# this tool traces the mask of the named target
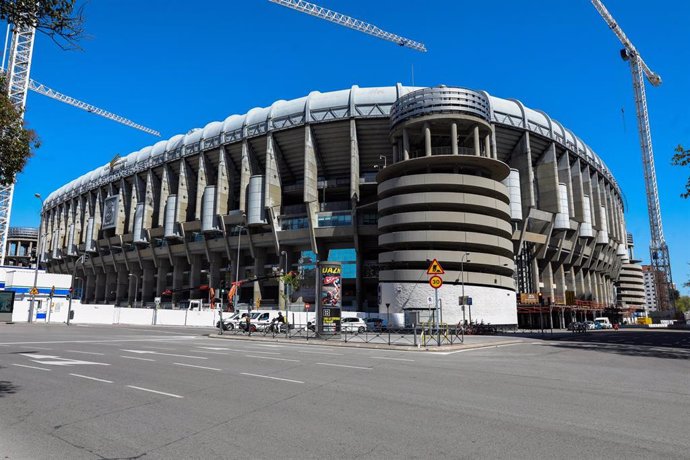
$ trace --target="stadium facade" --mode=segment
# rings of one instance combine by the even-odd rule
[[[42,253],[50,272],[75,273],[83,282],[83,300],[93,303],[150,303],[163,292],[172,293],[172,303],[209,295],[198,287],[233,280],[239,264],[239,279],[261,276],[277,268],[300,271],[316,260],[333,260],[345,253],[343,291],[344,308],[366,311],[405,313],[405,322],[423,316],[435,291],[428,284],[427,266],[435,258],[443,268],[443,285],[439,290],[445,323],[461,320],[460,295],[472,297],[465,319],[503,325],[531,321],[532,314],[548,305],[555,325],[567,323],[581,311],[594,313],[616,304],[615,284],[627,257],[624,208],[619,187],[603,161],[575,134],[543,112],[527,108],[517,100],[497,98],[485,92],[455,87],[407,87],[399,84],[391,87],[359,88],[324,93],[314,92],[304,97],[253,110],[159,142],[88,173],[61,187],[45,200],[41,225]],[[280,279],[246,284],[240,291],[241,301],[286,306]],[[287,303],[298,308],[313,295],[303,289]]]

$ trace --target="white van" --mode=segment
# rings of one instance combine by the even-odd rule
[[[612,329],[613,327],[608,318],[606,317],[598,317],[594,319],[594,323],[598,325],[602,329]]]

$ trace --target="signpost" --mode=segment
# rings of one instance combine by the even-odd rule
[[[430,286],[434,289],[435,296],[434,321],[434,325],[439,336],[440,341],[439,316],[439,308],[438,289],[443,285],[443,281],[440,275],[444,274],[445,272],[442,267],[438,260],[434,258],[430,264],[427,270],[427,275],[432,275],[429,281]]]

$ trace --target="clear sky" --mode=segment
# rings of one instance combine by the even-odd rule
[[[620,44],[588,0],[471,1],[459,0],[319,0],[321,5],[379,25],[383,29],[426,43],[429,52],[423,54],[260,0],[205,1],[159,0],[99,0],[85,4],[86,30],[89,38],[82,41],[83,51],[62,51],[45,36],[37,36],[31,77],[57,90],[160,131],[164,138],[279,100],[304,96],[310,92],[401,83],[432,86],[442,84],[480,89],[500,97],[520,99],[526,106],[544,111],[575,132],[607,163],[625,194],[628,231],[635,235],[635,256],[648,263],[649,227],[630,71],[619,55]],[[690,279],[690,249],[685,232],[689,231],[690,200],[679,198],[690,171],[669,165],[674,147],[681,142],[690,148],[690,61],[687,28],[690,3],[677,0],[605,0],[606,5],[652,69],[663,77],[663,86],[647,90],[665,235],[670,248],[674,280],[679,285]],[[34,93],[28,95],[26,119],[39,134],[43,145],[17,180],[11,224],[15,226],[37,226],[40,204],[33,193],[45,196],[65,183],[109,161],[116,154],[124,155],[156,142],[156,138]]]

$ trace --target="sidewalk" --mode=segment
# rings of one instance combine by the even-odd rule
[[[313,337],[308,339],[297,337],[290,339],[283,337],[273,337],[255,333],[250,336],[235,333],[219,335],[216,333],[212,333],[207,336],[212,339],[278,343],[304,345],[359,348],[374,349],[382,349],[419,352],[443,352],[484,348],[488,348],[512,344],[529,342],[534,340],[528,337],[500,336],[465,336],[464,343],[451,344],[438,346],[432,345],[425,347],[420,347],[412,345],[402,345],[383,343],[368,343],[349,340],[335,339],[326,340]]]

